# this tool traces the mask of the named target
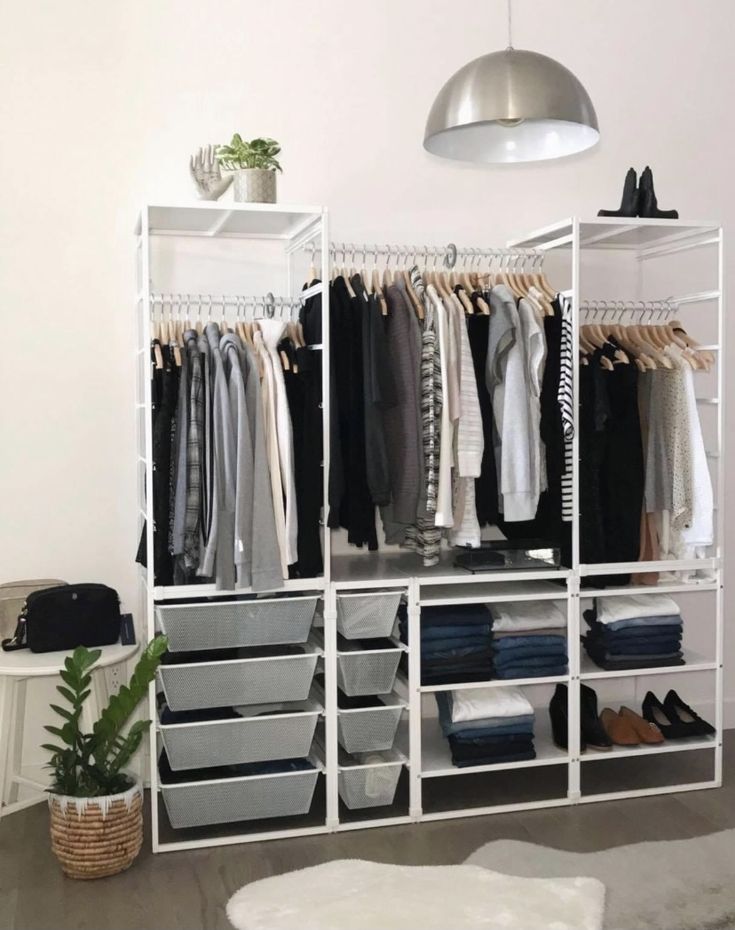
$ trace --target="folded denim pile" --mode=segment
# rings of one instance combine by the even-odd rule
[[[666,595],[647,594],[596,598],[592,609],[583,612],[589,631],[582,639],[587,653],[598,666],[606,670],[622,670],[685,665],[681,649],[683,624],[678,605]]]
[[[422,607],[421,626],[421,658],[422,680],[423,685],[444,684],[487,680],[493,677],[493,670],[491,642],[492,618],[487,606],[474,604]],[[407,616],[405,611],[399,609],[399,624],[402,640],[408,643]]]
[[[527,678],[566,675],[568,666],[566,630],[567,619],[565,610],[554,600],[498,604],[491,607],[493,636],[492,641],[494,669],[494,677],[501,679]]]
[[[436,694],[441,729],[450,746],[453,764],[458,767],[464,767],[530,760],[535,758],[534,737],[534,708],[520,689],[511,687],[495,687],[482,689],[462,689]]]

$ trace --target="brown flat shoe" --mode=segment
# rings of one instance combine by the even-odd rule
[[[629,721],[631,725],[641,742],[645,744],[658,744],[664,742],[665,738],[657,725],[646,720],[630,708],[622,706],[619,713],[621,717]]]
[[[639,745],[640,741],[639,737],[628,718],[622,716],[614,711],[610,708],[604,708],[600,715],[600,720],[609,738],[614,744],[624,746],[634,746]]]

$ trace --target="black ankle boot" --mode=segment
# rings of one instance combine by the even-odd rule
[[[581,684],[580,695],[580,717],[583,742],[590,748],[600,751],[608,751],[612,749],[612,742],[606,732],[598,715],[597,698],[596,692],[587,686]]]
[[[653,177],[651,168],[648,165],[641,174],[639,193],[639,210],[638,215],[643,218],[676,219],[680,218],[677,210],[660,210],[658,207],[654,187]]]
[[[637,184],[637,176],[634,169],[630,168],[626,175],[621,204],[619,210],[606,210],[602,209],[598,211],[598,216],[605,217],[634,217],[638,215],[639,207],[639,190]]]
[[[568,690],[566,684],[558,683],[550,702],[549,709],[553,742],[561,749],[568,750]],[[584,752],[586,747],[583,735],[580,736],[580,751]]]

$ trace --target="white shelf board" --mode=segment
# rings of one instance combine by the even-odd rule
[[[450,746],[442,734],[437,718],[425,718],[422,727],[422,760],[421,777],[425,778],[449,776],[535,767],[553,764],[567,764],[569,760],[569,753],[555,746],[551,738],[548,720],[548,712],[546,708],[537,708],[534,744],[537,754],[535,759],[525,761],[465,767],[457,767],[452,764]]]
[[[720,567],[720,561],[717,557],[697,559],[601,563],[581,563],[579,569],[580,575],[585,576],[609,575],[653,572],[704,571],[713,571]]]
[[[718,741],[715,736],[665,741],[664,743],[630,747],[614,745],[610,751],[594,751],[588,750],[580,755],[580,762],[609,761],[614,759],[638,757],[646,755],[653,755],[686,751],[692,751],[716,748]]]
[[[529,581],[522,577],[516,581],[506,582],[502,581],[496,582],[490,581],[474,584],[466,589],[458,589],[457,583],[432,585],[423,589],[419,603],[424,606],[434,605],[434,606],[464,603],[488,603],[510,601],[516,602],[542,600],[567,600],[566,586],[557,585],[550,581]]]
[[[431,693],[458,690],[478,689],[492,687],[511,687],[555,684],[561,682],[568,683],[570,679],[569,674],[561,676],[551,676],[511,679],[491,679],[484,681],[456,682],[458,683],[421,686],[419,690],[423,693]]]
[[[286,592],[299,592],[320,591],[324,589],[325,582],[323,577],[308,579],[285,579],[282,587],[266,591],[254,592],[251,587],[247,587],[235,589],[219,589],[213,584],[202,584],[171,586],[156,586],[153,590],[154,601],[168,601],[182,599],[245,596],[256,594],[271,596]]]
[[[408,583],[409,579],[416,577],[423,586],[467,584],[471,585],[510,582],[515,583],[554,579],[565,580],[572,574],[568,569],[529,570],[471,573],[452,564],[457,553],[453,550],[443,550],[438,565],[427,568],[422,565],[420,557],[414,553],[396,549],[386,549],[377,552],[333,555],[331,563],[331,580],[342,589],[366,587],[394,586],[401,582]],[[565,598],[565,588],[559,585],[558,591],[561,599]]]
[[[323,216],[323,209],[318,206],[271,204],[249,204],[230,202],[193,202],[185,204],[150,204],[144,207],[148,217],[148,229],[150,235],[234,238],[291,239]]]
[[[684,649],[683,655],[686,665],[609,671],[599,668],[589,656],[583,651],[580,657],[580,676],[582,680],[593,680],[613,678],[625,678],[669,674],[678,674],[690,672],[713,671],[717,669],[717,663],[690,650]]]
[[[637,251],[672,244],[683,244],[719,232],[720,226],[716,222],[607,217],[594,217],[579,220],[580,243],[582,248],[595,249]],[[509,248],[547,248],[558,240],[565,240],[573,235],[573,218],[532,231],[528,236],[508,241]],[[558,247],[571,248],[571,241],[560,241]]]
[[[681,583],[663,581],[653,585],[632,585],[598,589],[581,589],[580,598],[609,597],[632,595],[659,594],[683,594],[709,592],[717,591],[720,585],[716,582],[706,581],[699,582]]]

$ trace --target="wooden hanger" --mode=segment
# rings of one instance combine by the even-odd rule
[[[685,345],[688,350],[695,351],[704,363],[707,371],[714,364],[715,358],[712,352],[700,349],[699,345],[684,329],[682,323],[678,320],[673,320],[668,323],[668,326]]]

